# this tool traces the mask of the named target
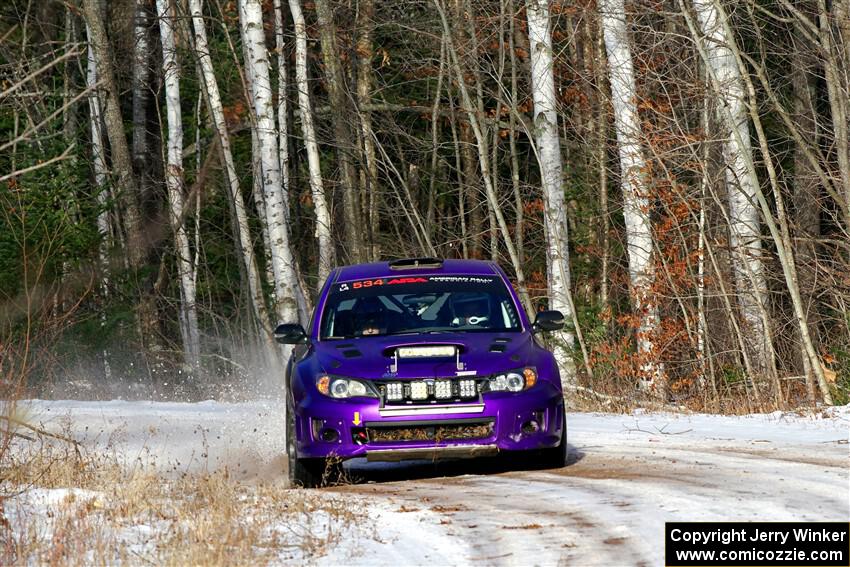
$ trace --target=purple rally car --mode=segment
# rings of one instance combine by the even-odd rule
[[[297,324],[281,324],[274,332],[279,343],[296,345],[287,368],[288,439],[289,473],[293,482],[306,486],[319,486],[331,466],[357,456],[372,461],[388,461],[472,457],[509,453],[543,466],[564,466],[567,453],[565,410],[558,369],[552,354],[541,346],[534,334],[561,329],[564,317],[557,311],[538,312],[534,323],[530,322],[503,270],[493,262],[423,258],[355,265],[333,269],[322,289],[308,331]]]

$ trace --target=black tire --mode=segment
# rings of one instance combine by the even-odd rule
[[[317,488],[327,484],[334,484],[338,482],[342,471],[341,464],[324,458],[298,458],[295,440],[295,420],[294,411],[290,408],[288,413],[287,428],[287,443],[288,473],[290,485],[305,488]]]
[[[323,461],[323,459],[299,459],[297,455],[295,435],[295,416],[293,408],[289,407],[287,414],[286,432],[287,442],[288,476],[291,485],[307,488],[318,487],[321,483],[323,464],[317,461]]]
[[[559,468],[564,468],[567,464],[568,454],[567,431],[567,425],[565,412],[562,408],[562,412],[564,416],[563,420],[561,437],[559,445],[555,447],[540,450],[538,458],[536,460],[538,465],[542,468],[550,469]]]

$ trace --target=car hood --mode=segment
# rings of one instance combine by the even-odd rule
[[[501,333],[450,333],[373,337],[361,337],[349,340],[327,340],[314,343],[315,354],[322,370],[328,373],[358,378],[409,378],[467,376],[481,376],[517,368],[531,363],[533,342],[529,332],[505,332]],[[400,358],[395,362],[393,354],[397,348],[409,346],[432,346],[451,345],[458,347],[459,357]]]

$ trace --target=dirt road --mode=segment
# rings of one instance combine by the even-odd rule
[[[523,470],[521,461],[393,464],[387,465],[354,461],[347,468],[355,484],[325,490],[352,499],[353,505],[374,522],[375,540],[313,560],[318,563],[337,564],[343,560],[371,564],[576,565],[662,565],[664,521],[751,520],[850,520],[850,408],[839,408],[824,416],[806,417],[779,414],[733,417],[637,413],[633,415],[575,414],[569,417],[570,466],[555,471]],[[274,404],[168,404],[117,402],[37,402],[32,408],[46,426],[58,427],[66,416],[77,436],[93,447],[107,439],[135,460],[142,454],[167,470],[192,471],[226,466],[249,480],[274,475],[280,470],[281,430]]]
[[[573,415],[570,421],[571,465],[556,471],[509,471],[461,463],[435,467],[431,465],[410,465],[387,469],[373,466],[352,467],[352,474],[374,482],[334,489],[393,500],[401,511],[422,508],[438,513],[445,531],[469,554],[458,560],[475,564],[662,565],[664,521],[721,520],[850,520],[850,465],[847,422],[841,418],[819,423],[783,419],[694,417]]]

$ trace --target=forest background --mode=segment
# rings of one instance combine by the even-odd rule
[[[850,0],[584,0],[557,3],[544,0],[313,0],[113,0],[9,0],[0,7],[0,371],[5,396],[196,398],[280,394],[283,351],[271,339],[276,322],[307,322],[318,287],[334,265],[412,256],[494,259],[508,271],[528,311],[560,308],[569,322],[567,330],[546,339],[558,356],[569,397],[599,408],[651,400],[713,411],[757,411],[850,400]]]

